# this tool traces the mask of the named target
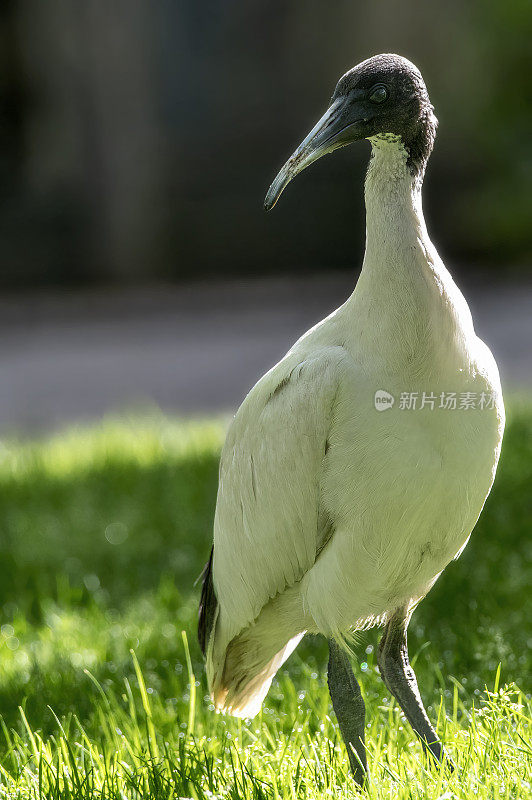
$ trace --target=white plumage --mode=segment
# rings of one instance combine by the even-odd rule
[[[339,639],[350,631],[383,622],[400,607],[412,609],[428,591],[448,562],[458,555],[466,543],[493,483],[505,420],[497,366],[488,348],[476,336],[468,306],[429,239],[421,208],[421,180],[412,178],[407,151],[399,136],[370,136],[373,153],[366,180],[367,241],[362,273],[351,297],[333,313],[301,337],[283,358],[250,391],[232,422],[222,454],[214,534],[213,585],[217,604],[206,649],[208,680],[216,707],[241,716],[252,716],[259,708],[273,676],[307,630]],[[439,409],[441,393],[491,398],[482,408]],[[379,389],[395,396],[393,408],[378,412],[373,399]],[[416,409],[400,408],[400,395],[417,393]],[[436,400],[420,409],[423,394]]]

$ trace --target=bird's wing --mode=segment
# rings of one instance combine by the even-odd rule
[[[234,636],[254,620],[267,601],[302,578],[314,563],[324,535],[319,506],[320,479],[327,450],[327,440],[334,415],[335,397],[347,355],[342,347],[328,347],[302,359],[291,353],[253,388],[238,411],[230,429],[222,452],[214,532],[214,589],[225,619],[230,620]]]

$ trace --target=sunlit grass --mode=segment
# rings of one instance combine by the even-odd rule
[[[0,797],[101,798],[290,798],[347,797],[356,792],[330,709],[325,677],[326,648],[318,638],[305,639],[274,683],[260,716],[246,724],[214,714],[206,693],[205,676],[195,634],[198,589],[193,584],[208,553],[216,491],[218,459],[225,424],[221,420],[182,423],[154,416],[142,419],[110,421],[94,429],[76,429],[43,442],[4,442],[0,450],[0,709],[4,720],[0,741]],[[532,409],[526,402],[513,404],[497,483],[477,529],[460,561],[451,565],[417,611],[411,626],[410,649],[426,704],[459,769],[451,775],[427,767],[421,749],[379,680],[374,657],[377,631],[361,637],[354,666],[367,702],[367,744],[372,780],[370,798],[528,798],[530,794],[530,702],[517,687],[528,692],[531,667],[529,530],[532,519]]]

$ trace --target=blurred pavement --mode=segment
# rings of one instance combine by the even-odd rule
[[[157,406],[167,412],[190,414],[233,410],[253,383],[286,352],[298,336],[345,300],[355,281],[348,273],[331,273],[297,278],[209,282],[144,290],[102,290],[0,298],[0,430],[24,433],[57,428],[67,423],[96,419],[106,413],[136,410]],[[482,278],[462,288],[471,307],[479,335],[488,343],[497,359],[505,388],[532,388],[532,283],[505,285]]]

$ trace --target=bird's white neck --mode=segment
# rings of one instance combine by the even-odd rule
[[[465,301],[439,257],[428,235],[422,211],[421,190],[422,175],[413,177],[407,164],[407,154],[399,139],[391,137],[372,140],[372,154],[365,185],[366,221],[366,248],[362,272],[349,304],[352,308],[356,334],[371,349],[380,353],[385,360],[397,363],[419,359],[431,360],[437,350],[444,350],[460,336],[461,327],[470,324],[470,315]]]
[[[413,178],[407,164],[408,155],[399,139],[390,135],[390,139],[375,137],[372,142],[372,157],[368,168],[365,185],[366,222],[367,230],[366,250],[364,268],[372,269],[374,265],[379,264],[379,269],[392,270],[397,275],[398,253],[404,253],[430,242],[426,229],[422,210],[421,195],[422,176]]]

